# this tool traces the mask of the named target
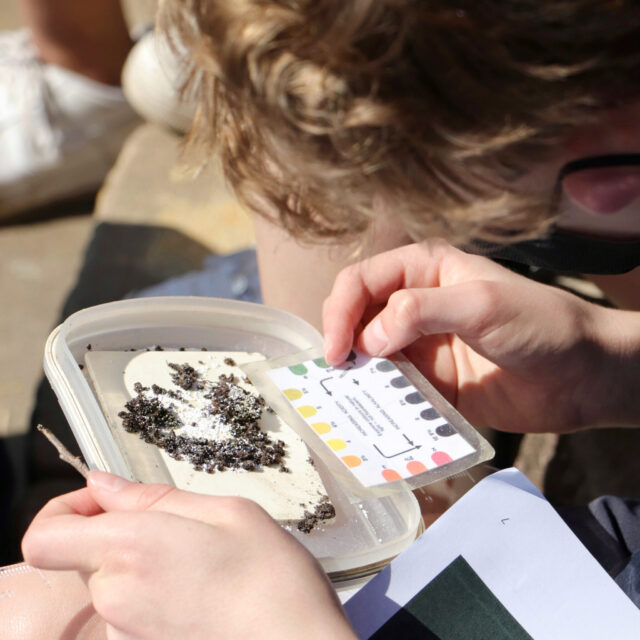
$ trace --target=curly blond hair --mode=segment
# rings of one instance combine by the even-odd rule
[[[295,236],[303,238],[350,237],[363,231],[381,211],[417,239],[439,234],[458,244],[474,239],[505,241],[538,235],[550,222],[550,194],[540,197],[511,185],[536,161],[543,161],[575,126],[588,122],[616,99],[626,99],[640,72],[640,2],[620,0],[277,0],[164,0],[160,13],[161,27],[187,51],[192,86],[197,86],[200,108],[188,143],[209,153],[217,146],[228,180],[248,207],[275,220]]]

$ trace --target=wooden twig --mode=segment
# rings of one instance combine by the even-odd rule
[[[80,457],[72,455],[70,452],[54,434],[48,429],[39,423],[36,428],[46,437],[57,450],[61,460],[69,464],[80,473],[83,477],[87,478],[89,474],[90,470]]]

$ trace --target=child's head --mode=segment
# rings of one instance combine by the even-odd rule
[[[636,1],[583,0],[299,0],[164,0],[161,18],[166,30],[187,45],[199,85],[201,109],[191,138],[194,145],[218,146],[228,179],[251,209],[270,215],[295,235],[304,237],[337,236],[361,232],[381,212],[417,238],[438,234],[458,243],[474,238],[510,239],[539,234],[552,219],[553,183],[534,194],[520,178],[537,163],[558,160],[558,148],[575,128],[595,120],[601,109],[627,97],[640,76],[640,7]]]

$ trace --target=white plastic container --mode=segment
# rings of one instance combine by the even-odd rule
[[[136,480],[135,469],[130,469],[117,445],[89,380],[80,365],[88,348],[103,351],[121,351],[161,346],[166,350],[195,349],[259,352],[272,359],[321,345],[321,336],[313,327],[295,316],[263,305],[210,298],[180,297],[165,297],[128,300],[101,305],[76,312],[51,333],[45,347],[44,368],[89,467],[104,470]],[[307,534],[292,529],[292,534],[314,554],[334,583],[376,573],[411,543],[422,530],[423,525],[418,503],[410,490],[382,498],[363,499],[354,495],[327,472],[325,467],[313,456],[337,512],[336,520]]]

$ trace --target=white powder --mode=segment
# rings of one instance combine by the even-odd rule
[[[210,391],[213,385],[210,380],[205,379],[208,369],[202,370],[196,369],[205,385],[204,389],[198,390],[180,390],[180,398],[176,398],[174,394],[166,393],[156,393],[151,389],[147,389],[142,395],[148,400],[157,400],[163,408],[171,410],[183,426],[175,430],[176,435],[180,435],[193,439],[202,438],[213,441],[224,441],[233,438],[230,424],[225,421],[221,415],[208,412],[212,402],[203,396]]]

